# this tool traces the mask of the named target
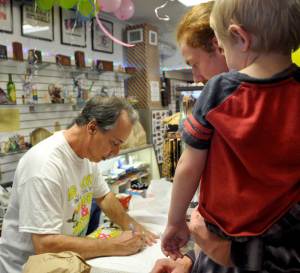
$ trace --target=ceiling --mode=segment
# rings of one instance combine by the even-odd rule
[[[133,17],[130,21],[134,23],[144,23],[146,22],[156,26],[159,28],[161,33],[172,32],[176,29],[176,26],[182,15],[189,9],[183,5],[176,0],[133,0],[135,7],[135,13]],[[166,6],[158,11],[158,13],[162,18],[166,15],[170,16],[170,20],[168,21],[159,20],[156,16],[155,12],[155,8],[162,5],[167,2],[168,2]]]

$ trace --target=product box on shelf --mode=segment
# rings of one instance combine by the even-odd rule
[[[96,66],[97,70],[102,71],[111,71],[115,70],[113,68],[113,62],[110,61],[96,60]]]
[[[75,54],[75,63],[78,68],[85,68],[85,57],[84,52],[80,51],[75,51],[74,56]]]
[[[71,59],[70,57],[65,55],[57,54],[56,57],[56,63],[62,65],[67,66],[71,66]]]
[[[32,49],[31,48],[28,52],[28,60],[29,64],[37,64],[35,63],[39,64],[42,63],[42,54],[40,50]]]
[[[16,42],[12,42],[13,54],[13,59],[18,61],[22,61],[24,60],[23,56],[23,52],[22,43]]]
[[[7,47],[4,45],[0,45],[0,59],[7,59]]]

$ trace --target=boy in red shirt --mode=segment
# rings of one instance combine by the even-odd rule
[[[281,239],[288,234],[293,234],[295,228],[300,222],[299,204],[300,198],[300,136],[299,132],[300,118],[300,69],[291,63],[291,52],[300,46],[300,0],[216,0],[211,17],[211,25],[224,52],[228,66],[232,71],[215,77],[206,85],[194,108],[193,114],[184,122],[183,139],[188,145],[181,158],[176,170],[174,185],[168,223],[162,242],[162,248],[165,253],[175,258],[180,257],[180,247],[184,245],[189,237],[189,230],[185,222],[186,210],[201,178],[199,211],[204,218],[209,229],[232,244],[231,250],[239,248],[238,255],[232,255],[235,265],[247,270],[273,272],[265,263],[269,258],[272,263],[276,254],[272,253],[270,257],[262,256],[268,247],[269,238],[276,238],[282,247],[290,248],[292,241]],[[249,248],[255,249],[256,260],[252,265],[250,261],[253,254]],[[289,265],[295,270],[294,263]],[[287,249],[284,255],[290,255]],[[288,221],[287,226],[281,223]]]

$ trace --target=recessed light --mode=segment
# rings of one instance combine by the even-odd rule
[[[192,6],[203,3],[205,3],[213,0],[177,0],[184,5],[189,7]]]

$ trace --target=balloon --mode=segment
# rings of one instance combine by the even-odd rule
[[[48,11],[49,10],[53,7],[54,1],[55,0],[37,0],[37,4],[38,8],[44,11]]]
[[[93,13],[95,8],[93,2],[89,0],[80,0],[78,4],[78,9],[81,14],[86,17],[88,17]]]
[[[293,62],[299,66],[300,66],[300,48],[292,54],[292,58]]]
[[[75,6],[78,2],[78,0],[59,0],[59,3],[60,7],[64,8],[65,9],[70,9]]]
[[[122,0],[97,0],[98,5],[101,7],[102,11],[109,12],[113,12],[119,9],[120,5],[121,7]]]
[[[135,45],[125,43],[119,40],[110,34],[102,24],[98,16],[100,16],[96,14],[95,17],[99,27],[103,32],[106,35],[113,41],[118,44],[126,47],[132,47]]]
[[[120,7],[117,11],[114,12],[115,16],[120,20],[126,20],[130,19],[133,15],[135,11],[134,5],[131,0],[122,0],[122,3]]]

